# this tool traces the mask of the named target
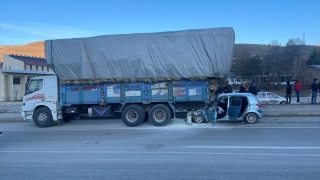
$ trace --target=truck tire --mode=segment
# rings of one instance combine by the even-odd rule
[[[48,108],[44,107],[40,107],[42,108],[37,109],[33,115],[33,120],[36,125],[37,126],[41,128],[45,127],[49,127],[52,126],[53,122],[53,118],[52,117],[51,112]]]
[[[126,125],[131,127],[140,125],[144,119],[145,115],[144,111],[143,113],[143,108],[140,106],[132,104],[133,105],[130,105],[126,106],[122,112],[121,116],[123,121]]]
[[[165,105],[161,104],[158,104],[154,106],[150,109],[149,118],[149,119],[153,125],[158,126],[164,126],[168,124],[172,118],[170,109]]]
[[[140,109],[142,113],[142,119],[141,124],[146,120],[147,114],[145,111],[145,110],[142,106],[138,105],[136,105],[139,109],[140,107]]]

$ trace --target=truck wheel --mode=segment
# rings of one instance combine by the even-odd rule
[[[172,117],[171,118],[171,113],[170,109],[166,106],[162,104],[158,104],[158,105],[153,106],[150,111],[149,118],[152,124],[156,126],[166,126],[164,125],[168,124]]]
[[[246,114],[244,118],[246,123],[253,124],[257,122],[258,120],[258,116],[254,113],[249,113],[247,114]]]
[[[131,127],[140,125],[144,119],[145,115],[144,116],[143,108],[141,106],[135,105],[127,105],[129,106],[125,107],[121,114],[122,118],[123,121],[126,125]]]
[[[193,118],[194,122],[199,123],[203,123],[205,120],[203,116],[204,115],[194,115]]]
[[[34,122],[37,126],[42,128],[43,127],[50,127],[53,123],[53,119],[51,113],[51,112],[48,108],[42,107],[38,109],[37,109],[34,114],[33,116],[33,120]]]
[[[141,110],[142,114],[142,119],[141,123],[142,123],[146,120],[147,114],[145,111],[145,110],[142,106],[138,105],[135,105]]]

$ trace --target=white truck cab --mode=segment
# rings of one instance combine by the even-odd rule
[[[26,89],[25,94],[23,98],[23,104],[21,112],[22,116],[24,120],[32,120],[39,127],[50,127],[53,123],[59,121],[57,120],[62,118],[61,108],[59,104],[58,82],[56,76],[42,76],[40,77],[36,77],[31,79],[26,85]]]

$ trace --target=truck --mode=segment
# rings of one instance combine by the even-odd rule
[[[137,126],[148,119],[154,126],[165,126],[179,112],[187,112],[205,107],[221,79],[227,78],[232,62],[235,36],[233,28],[229,27],[219,28],[197,29],[165,32],[110,35],[105,35],[93,37],[49,40],[45,40],[45,56],[48,66],[55,72],[54,76],[44,76],[31,78],[26,84],[21,113],[24,120],[33,121],[37,127],[49,127],[55,124],[59,125],[82,116],[93,117],[109,117],[120,115],[123,122],[128,126]]]

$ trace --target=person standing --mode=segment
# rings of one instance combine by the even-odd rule
[[[246,93],[246,84],[244,81],[240,87],[239,92],[242,93]]]
[[[218,86],[217,90],[216,90],[214,95],[217,97],[221,94],[223,93],[223,88],[224,90],[223,83],[224,82],[220,82],[219,86]]]
[[[300,97],[300,94],[301,88],[300,84],[296,78],[294,81],[294,85],[297,98],[297,104],[301,103],[300,102],[300,98],[299,100]]]
[[[314,79],[313,83],[311,85],[312,95],[311,100],[311,104],[315,104],[318,102],[316,101],[317,99],[318,88],[317,79]]]
[[[286,96],[286,100],[287,104],[290,104],[291,102],[291,96],[292,90],[291,85],[289,81],[287,81]]]
[[[229,86],[228,82],[225,82],[224,84],[223,93],[232,93],[232,89],[230,85]]]
[[[259,90],[255,83],[252,83],[252,84],[249,89],[249,92],[254,95],[257,96],[257,95],[259,91]]]

